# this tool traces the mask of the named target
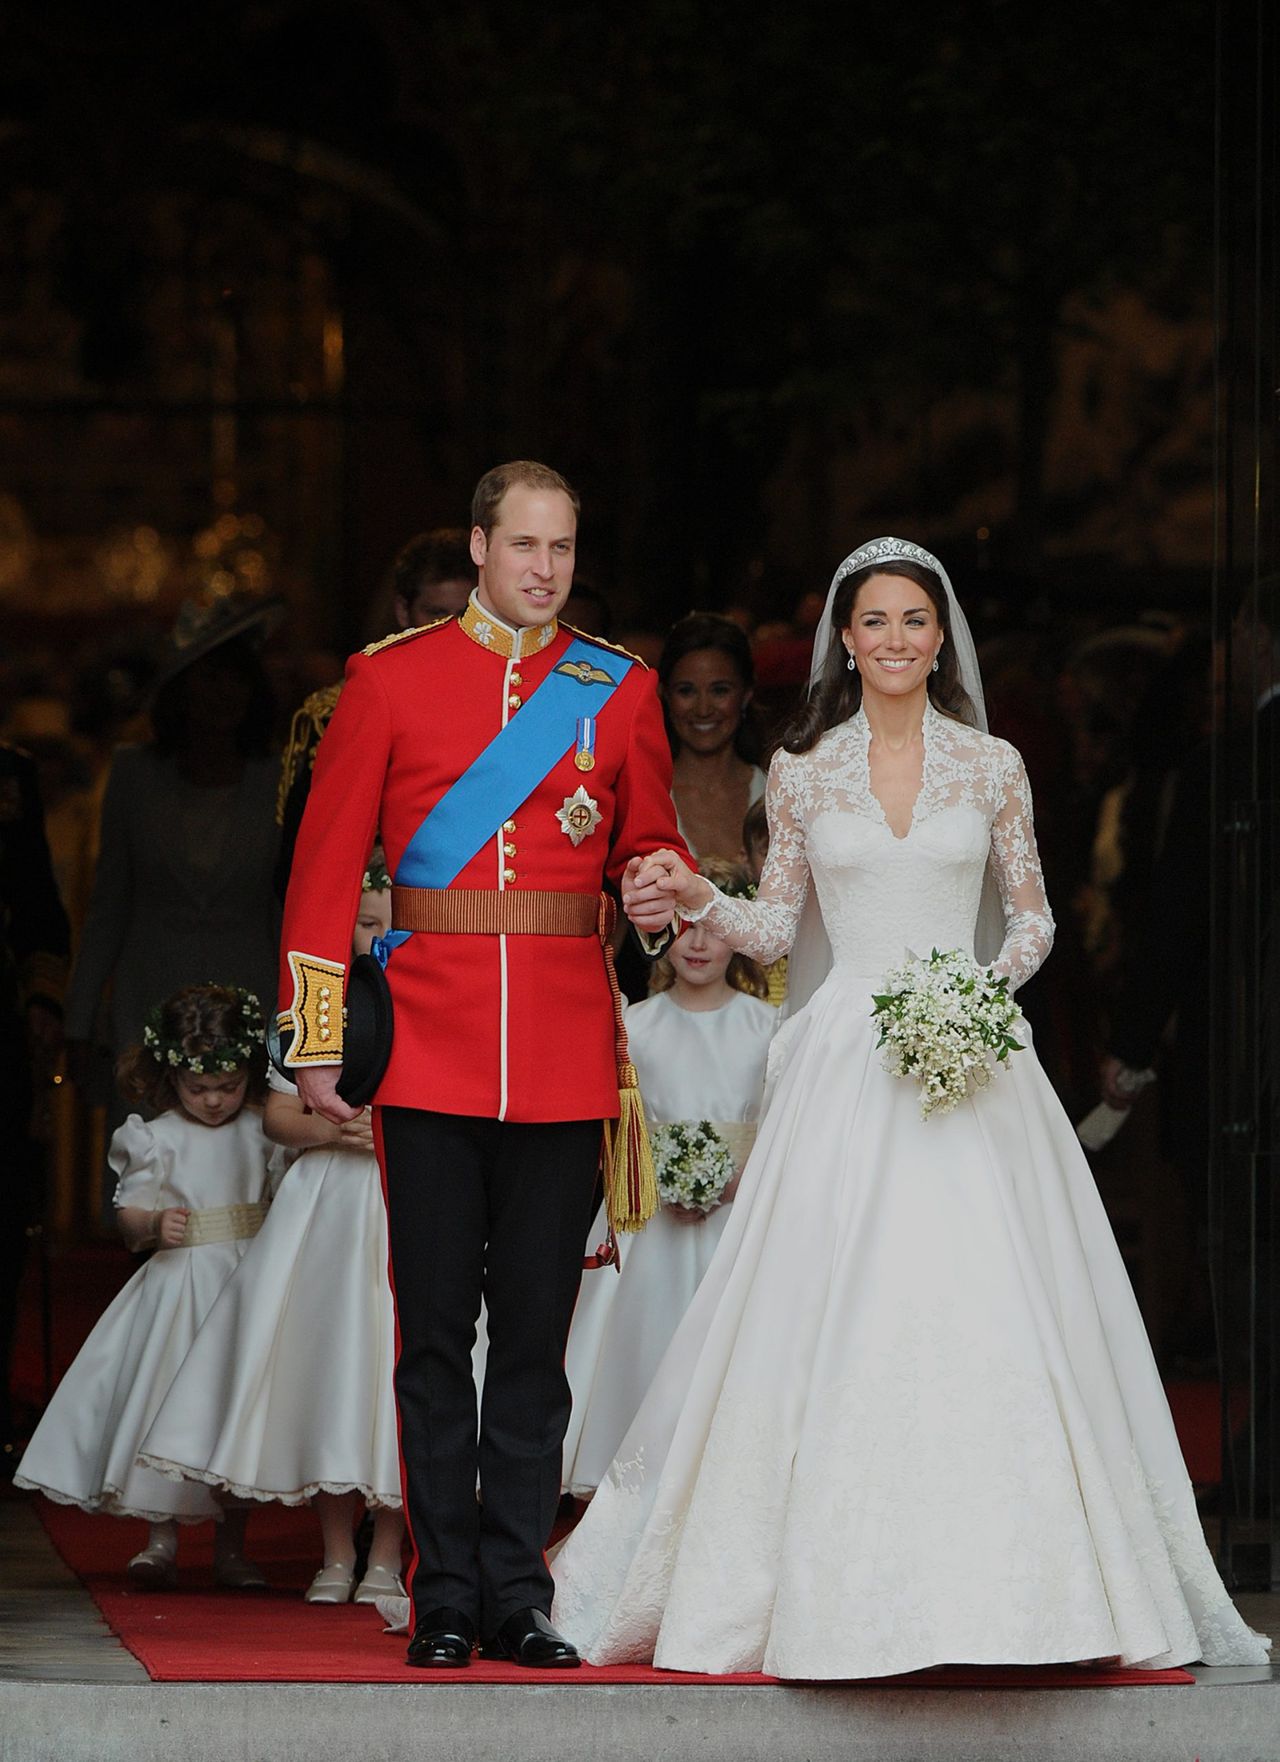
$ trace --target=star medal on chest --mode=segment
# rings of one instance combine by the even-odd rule
[[[595,831],[603,819],[597,803],[588,793],[585,785],[580,785],[573,795],[566,797],[563,806],[555,813],[562,829],[576,847]]]
[[[577,730],[575,743],[574,764],[579,771],[588,772],[595,767],[596,719],[590,715],[577,718]]]

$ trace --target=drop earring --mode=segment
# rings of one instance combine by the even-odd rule
[[[940,666],[938,658],[936,656],[932,666],[932,672],[936,673],[940,670]]]
[[[856,661],[852,653],[849,653],[847,663],[848,670],[852,672],[857,670]]]

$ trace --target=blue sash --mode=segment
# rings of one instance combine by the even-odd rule
[[[631,659],[576,638],[545,680],[428,813],[406,847],[393,878],[396,885],[436,889],[448,888],[466,865],[574,745],[579,718],[597,716],[631,667]],[[384,966],[391,951],[413,932],[393,929],[374,943],[373,952]]]

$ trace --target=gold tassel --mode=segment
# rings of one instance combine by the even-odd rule
[[[655,1170],[636,1070],[629,1058],[620,987],[617,978],[611,939],[616,909],[610,896],[601,894],[599,930],[614,1007],[616,1052],[619,1087],[619,1116],[617,1122],[605,1120],[602,1153],[602,1172],[607,1219],[615,1235],[640,1232],[659,1208]]]
[[[651,1147],[635,1069],[629,1061],[620,1069],[619,1118],[617,1122],[606,1122],[604,1182],[606,1210],[610,1225],[616,1233],[634,1233],[641,1230],[658,1210],[658,1191]]]

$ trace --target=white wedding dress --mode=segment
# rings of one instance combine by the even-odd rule
[[[884,1073],[870,1018],[871,993],[906,951],[971,949],[988,859],[1005,909],[1006,936],[995,966],[1015,987],[1037,970],[1052,941],[1024,771],[1012,747],[927,709],[923,783],[906,836],[895,837],[870,787],[867,722],[859,713],[802,755],[778,754],[769,779],[772,848],[756,902],[717,898],[706,922],[735,945],[768,962],[790,946],[812,879],[835,960],[829,978],[774,1040],[760,1131],[718,1251],[594,1502],[556,1560],[555,1622],[596,1664],[646,1660],[674,1669],[836,1679],[894,1674],[944,1663],[1030,1663],[1108,1658],[1155,1665],[1265,1663],[1268,1644],[1240,1621],[1209,1556],[1146,1334],[1088,1166],[1031,1048],[955,1112],[921,1121],[916,1085]]]

